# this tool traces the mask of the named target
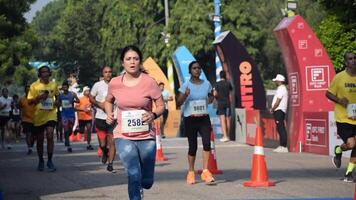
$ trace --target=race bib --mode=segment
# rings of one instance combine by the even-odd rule
[[[197,100],[193,101],[190,101],[189,104],[189,108],[191,115],[203,115],[208,114],[207,109],[207,104],[206,100]]]
[[[18,109],[13,109],[12,112],[13,115],[19,115],[20,114],[20,110]]]
[[[347,107],[347,114],[349,118],[355,118],[356,116],[356,104],[348,104]]]
[[[47,98],[47,99],[41,102],[40,103],[40,109],[45,110],[52,110],[53,108],[53,99],[49,98]]]
[[[142,115],[147,111],[141,110],[132,110],[128,111],[122,111],[121,114],[121,129],[122,133],[128,133],[141,132],[145,132],[149,130],[149,127],[147,123],[144,124],[142,121]]]
[[[62,100],[62,107],[65,108],[72,108],[72,103],[68,100]]]

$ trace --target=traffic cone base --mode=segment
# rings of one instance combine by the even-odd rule
[[[218,169],[217,165],[216,156],[215,146],[214,139],[214,135],[213,131],[211,131],[210,138],[210,142],[211,148],[209,157],[208,162],[208,170],[213,174],[223,174],[223,171]],[[198,170],[198,173],[201,174],[202,172],[202,170]]]
[[[166,161],[169,159],[165,157],[164,156],[162,150],[161,151],[157,150],[156,153],[156,161]]]
[[[259,182],[251,181],[247,181],[242,184],[246,187],[264,187],[275,186],[275,182],[267,181]]]

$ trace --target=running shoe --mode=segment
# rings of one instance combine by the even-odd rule
[[[56,168],[51,160],[50,159],[47,163],[47,167],[49,172],[55,172],[56,170]]]
[[[70,147],[68,147],[67,150],[70,154],[72,152],[72,148]]]
[[[340,168],[341,166],[341,162],[342,152],[340,153],[336,153],[336,149],[341,146],[338,145],[336,147],[335,145],[334,151],[335,155],[332,159],[332,161],[333,165],[337,168]]]
[[[140,189],[140,194],[141,200],[145,199],[144,198],[144,191],[142,187]]]
[[[201,180],[205,182],[206,184],[213,183],[215,180],[209,170],[203,170],[203,172],[201,174]]]
[[[87,150],[94,150],[94,148],[90,145],[88,145],[87,148]]]
[[[230,141],[229,138],[225,137],[224,137],[219,140],[222,142],[226,142]]]
[[[114,168],[113,170],[113,163],[108,163],[107,170],[107,171],[112,172],[113,172]]]
[[[354,182],[354,178],[353,177],[352,172],[349,172],[349,173],[345,175],[343,180],[344,182],[353,183]]]
[[[43,161],[39,161],[37,169],[39,171],[43,171],[44,169],[44,161],[42,160]]]
[[[27,154],[28,155],[32,154],[33,150],[32,152],[32,149],[28,149]]]
[[[191,185],[194,184],[195,184],[195,172],[193,171],[188,171],[187,177],[186,180],[187,184]]]

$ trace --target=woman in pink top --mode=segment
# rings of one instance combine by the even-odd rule
[[[128,178],[128,191],[130,199],[141,199],[143,194],[143,188],[148,189],[153,185],[154,179],[154,171],[156,150],[155,137],[155,131],[151,123],[164,112],[164,103],[162,98],[160,89],[156,81],[145,73],[142,69],[142,52],[135,46],[126,46],[123,50],[120,58],[126,73],[112,79],[109,84],[105,105],[105,110],[107,114],[107,123],[110,124],[114,123],[114,119],[112,110],[114,102],[118,106],[117,119],[117,125],[114,131],[114,136],[117,149],[121,160],[126,170]],[[152,113],[152,103],[155,103],[156,111]]]

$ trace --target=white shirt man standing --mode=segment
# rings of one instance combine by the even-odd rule
[[[286,87],[284,83],[285,82],[285,78],[282,74],[277,74],[277,76],[272,80],[278,85],[276,93],[273,98],[271,107],[270,111],[274,116],[275,121],[278,133],[280,137],[280,146],[275,149],[274,152],[282,153],[286,153],[288,152],[287,143],[287,133],[285,125],[285,117],[287,109],[288,103],[288,92]]]

